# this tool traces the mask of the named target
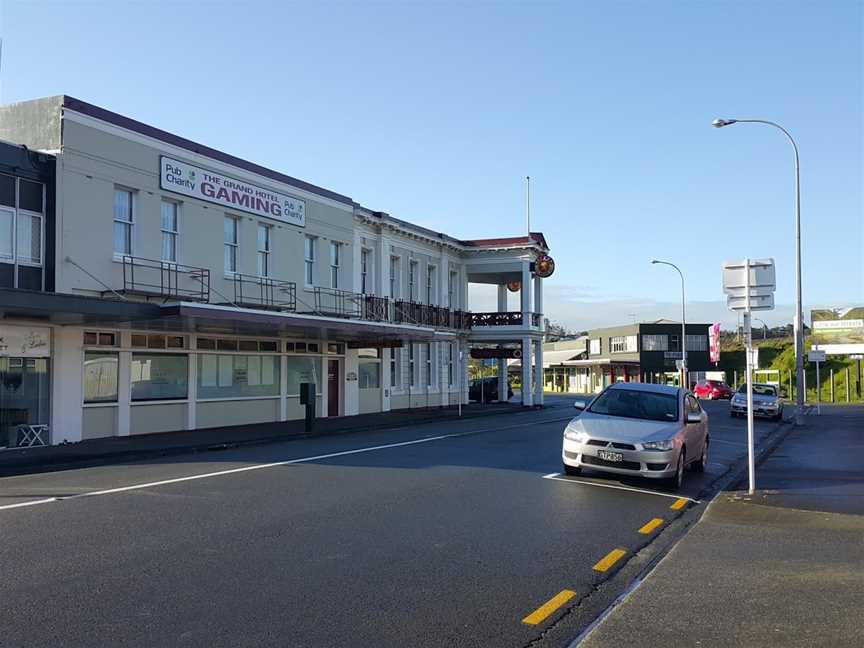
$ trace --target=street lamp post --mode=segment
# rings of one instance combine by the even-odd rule
[[[682,273],[678,266],[670,262],[655,259],[650,262],[653,264],[661,264],[673,267],[679,273],[681,280],[682,304],[682,337],[681,341],[682,357],[682,368],[683,379],[680,384],[686,389],[689,389],[688,370],[686,348],[686,319],[685,296],[684,278]]]
[[[756,123],[765,124],[776,128],[783,132],[791,144],[794,152],[795,184],[795,197],[796,283],[796,309],[793,323],[796,361],[796,380],[798,387],[796,394],[795,424],[799,426],[803,424],[804,395],[802,386],[804,382],[804,368],[803,349],[804,345],[803,328],[801,253],[800,202],[800,175],[799,154],[797,144],[788,131],[777,123],[771,121],[758,119],[715,119],[711,124],[716,128],[720,128],[737,123]]]

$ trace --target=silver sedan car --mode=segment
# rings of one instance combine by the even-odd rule
[[[781,420],[783,416],[783,402],[776,386],[768,384],[752,383],[754,416],[763,416],[775,421]],[[734,417],[738,416],[747,417],[747,402],[746,383],[738,389],[730,402],[730,416]]]
[[[682,486],[686,466],[702,473],[707,467],[709,442],[708,417],[695,397],[685,389],[663,385],[638,383],[617,383],[607,388],[590,402],[576,401],[575,407],[584,411],[568,423],[564,433],[562,457],[566,475],[577,475],[583,467],[619,474],[665,480],[670,487],[676,489]]]

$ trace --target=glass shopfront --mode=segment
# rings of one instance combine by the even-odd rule
[[[10,357],[0,357],[0,447],[15,447],[23,445],[40,445],[49,443],[47,426],[49,422],[50,387],[48,358]]]

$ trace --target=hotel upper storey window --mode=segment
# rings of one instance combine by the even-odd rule
[[[335,289],[339,289],[339,270],[341,262],[341,253],[342,243],[331,242],[330,247],[330,288]]]
[[[134,215],[133,192],[129,190],[120,188],[115,188],[114,195],[114,209],[113,213],[114,225],[113,233],[114,235],[114,252],[123,255],[131,255],[133,250],[133,235]]]
[[[314,285],[314,281],[316,254],[316,245],[317,241],[316,237],[310,236],[307,235],[304,240],[304,262],[305,266],[304,271],[304,279],[306,287]]]
[[[260,277],[270,277],[270,272],[271,235],[272,230],[271,226],[265,224],[259,223],[258,228],[258,233],[257,272]]]
[[[238,220],[230,216],[225,216],[224,221],[224,268],[226,273],[233,273],[237,272],[238,238]]]
[[[179,233],[178,224],[178,218],[179,206],[177,202],[163,200],[161,204],[161,223],[162,245],[162,261],[177,263],[177,246]]]

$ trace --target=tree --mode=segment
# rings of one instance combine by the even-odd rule
[[[572,339],[578,337],[580,334],[566,327],[566,325],[551,321],[545,317],[546,341],[553,342],[565,339]]]

